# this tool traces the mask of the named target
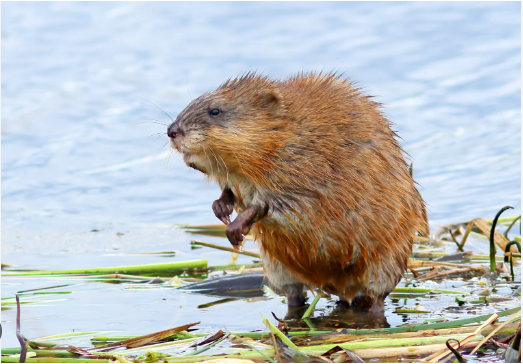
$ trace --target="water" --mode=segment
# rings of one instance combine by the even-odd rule
[[[212,264],[226,264],[228,253],[188,250],[189,235],[169,227],[175,224],[218,223],[209,206],[220,194],[218,187],[204,181],[200,173],[187,168],[178,154],[167,160],[166,135],[148,136],[166,132],[164,124],[170,119],[149,102],[156,104],[174,118],[194,97],[213,89],[229,77],[253,70],[281,78],[302,70],[340,70],[384,104],[387,117],[393,122],[414,164],[414,175],[428,204],[432,231],[441,225],[482,216],[490,218],[504,205],[514,206],[509,215],[521,214],[520,4],[515,2],[260,3],[79,2],[13,3],[2,5],[2,261],[24,267],[47,269],[152,263],[166,260],[155,256],[130,256],[125,253],[156,250],[177,250],[176,261],[207,256]],[[143,334],[186,323],[192,318],[210,327],[221,328],[226,322],[225,312],[243,312],[234,328],[247,330],[259,324],[257,312],[286,314],[279,299],[251,302],[248,307],[241,301],[202,310],[194,308],[210,297],[174,293],[127,291],[118,286],[89,284],[80,286],[64,305],[26,309],[25,336],[34,337],[76,330],[122,330],[130,334]],[[4,346],[16,346],[12,310],[3,312]],[[35,281],[4,279],[2,297],[23,289]],[[399,324],[402,318],[391,315],[392,324]]]

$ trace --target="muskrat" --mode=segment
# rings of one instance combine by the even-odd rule
[[[185,163],[218,183],[223,192],[212,206],[215,215],[225,224],[227,237],[233,246],[239,250],[244,236],[251,230],[259,247],[265,273],[271,288],[280,294],[285,294],[289,305],[304,305],[303,285],[320,288],[348,303],[362,299],[371,302],[371,312],[384,311],[384,299],[399,282],[406,269],[415,233],[428,234],[428,228],[424,203],[409,172],[403,153],[389,122],[380,110],[380,104],[338,74],[302,73],[283,80],[274,80],[250,72],[240,77],[228,80],[214,91],[206,93],[191,102],[168,128],[171,146],[182,153]],[[229,220],[234,208],[238,214],[234,221]]]

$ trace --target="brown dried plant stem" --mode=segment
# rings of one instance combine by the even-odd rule
[[[226,247],[219,245],[205,242],[196,240],[192,240],[190,245],[196,245],[203,246],[216,249],[230,252],[234,253],[241,254],[253,257],[260,259],[260,255],[261,254],[252,252],[246,251],[240,251],[233,249],[235,248]]]
[[[460,347],[468,342],[473,338],[479,333],[480,333],[483,328],[495,321],[499,317],[497,314],[493,314],[490,318],[481,325],[469,336],[459,341],[458,347]],[[451,353],[451,352],[447,347],[446,349],[442,351],[442,352],[424,359],[423,361],[426,362],[435,362]]]

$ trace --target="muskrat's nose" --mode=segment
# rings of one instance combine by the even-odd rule
[[[180,132],[180,131],[177,124],[175,122],[168,127],[167,134],[169,137],[174,139]]]

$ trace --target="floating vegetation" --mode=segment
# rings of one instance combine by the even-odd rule
[[[41,305],[66,305],[78,284],[120,283],[123,290],[142,290],[144,295],[157,289],[202,294],[212,299],[194,306],[199,310],[208,310],[220,305],[236,305],[242,301],[262,300],[273,294],[264,285],[259,253],[255,251],[232,249],[225,240],[223,245],[197,240],[191,240],[191,247],[232,253],[228,264],[209,266],[207,260],[194,260],[154,264],[71,270],[25,270],[3,264],[2,276],[6,278],[67,280],[66,284],[50,283],[43,287],[20,290],[16,296],[2,298],[2,309],[17,310],[17,337],[20,347],[2,348],[2,362],[52,363],[165,362],[189,363],[196,362],[398,362],[473,362],[480,356],[499,351],[497,361],[515,362],[520,359],[521,323],[520,299],[521,269],[520,236],[514,234],[514,226],[522,217],[500,217],[506,206],[491,220],[480,218],[444,227],[431,237],[415,237],[413,251],[405,277],[389,296],[393,303],[391,314],[404,319],[389,327],[385,316],[342,311],[325,292],[318,290],[307,292],[310,304],[280,318],[274,314],[254,320],[259,324],[249,332],[230,331],[225,327],[210,329],[210,322],[193,322],[144,335],[135,336],[88,331],[67,333],[34,339],[26,338],[20,325],[20,317],[26,309],[36,310]],[[203,236],[225,237],[223,224],[181,227],[192,234]],[[177,252],[166,251],[131,253],[165,260],[176,256]],[[478,237],[487,250],[475,249]],[[244,264],[236,264],[239,255],[243,259]],[[430,302],[443,302],[449,305],[434,305]]]
[[[2,349],[2,362],[18,362],[21,353],[28,356],[27,362],[87,362],[106,362],[123,359],[135,362],[201,362],[213,359],[229,359],[237,358],[260,362],[270,362],[282,355],[281,351],[289,353],[288,347],[304,356],[313,358],[322,357],[322,361],[331,362],[348,350],[363,359],[396,357],[418,358],[425,356],[425,361],[435,362],[451,353],[444,344],[450,340],[459,340],[459,349],[479,349],[490,340],[505,340],[515,335],[520,325],[512,322],[520,319],[521,310],[517,308],[479,317],[473,320],[482,324],[464,327],[464,320],[454,320],[442,323],[411,326],[405,328],[292,332],[280,323],[276,326],[269,320],[262,316],[262,320],[269,330],[260,334],[224,332],[191,334],[185,330],[200,323],[189,324],[143,336],[121,338],[117,337],[93,337],[92,341],[95,346],[81,349],[73,346],[60,344],[44,345],[36,341],[23,343],[28,350],[24,353],[21,348]],[[219,348],[219,353],[201,355],[211,348]],[[495,323],[498,319],[510,315],[509,319],[501,323]],[[96,346],[97,342],[105,344]]]
[[[132,266],[111,267],[84,269],[60,270],[47,270],[35,271],[11,270],[2,272],[2,276],[20,276],[43,275],[84,275],[107,274],[146,274],[171,275],[180,272],[207,268],[207,260],[197,260],[181,262],[164,263]]]

